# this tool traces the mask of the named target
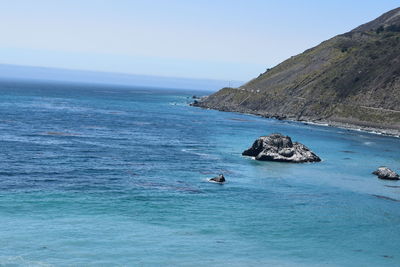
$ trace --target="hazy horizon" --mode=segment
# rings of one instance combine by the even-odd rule
[[[32,66],[27,66],[7,64],[0,64],[0,80],[7,81],[11,80],[22,81],[35,81],[58,82],[84,83],[95,84],[104,84],[120,86],[138,86],[164,88],[184,89],[188,89],[206,91],[216,91],[226,86],[238,87],[242,85],[245,81],[230,81],[224,80],[191,78],[150,75],[142,75],[126,73],[110,72],[85,70]]]

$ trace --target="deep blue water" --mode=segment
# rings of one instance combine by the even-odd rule
[[[346,130],[266,119],[253,116],[199,109],[187,106],[192,95],[202,93],[182,90],[60,84],[8,82],[1,81],[0,89],[0,266],[36,265],[75,266],[278,266],[400,266],[400,201],[400,182],[383,181],[370,174],[377,166],[386,165],[396,170],[400,168],[400,139]],[[241,156],[241,152],[250,146],[256,137],[274,132],[281,132],[306,145],[322,157],[323,162],[310,164],[291,164],[255,161]],[[205,180],[222,172],[229,181],[223,185],[209,183]]]

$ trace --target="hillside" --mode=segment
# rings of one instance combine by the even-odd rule
[[[332,38],[296,56],[290,58],[238,88],[224,88],[216,93],[205,98],[194,105],[198,106],[226,111],[235,111],[285,119],[324,122],[336,125],[349,125],[382,129],[388,129],[400,134],[400,7],[386,13],[373,21],[360,26],[349,32]]]

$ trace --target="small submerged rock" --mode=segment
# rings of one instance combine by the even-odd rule
[[[278,133],[267,136],[263,136],[257,139],[250,148],[244,151],[241,155],[254,157],[256,160],[267,161],[290,162],[296,163],[313,162],[318,162],[322,160],[303,144],[296,142],[292,142],[291,138]]]
[[[392,201],[399,202],[399,200],[392,198],[380,195],[372,195],[375,197],[381,199],[388,200]]]
[[[221,174],[217,176],[209,179],[208,181],[210,182],[219,183],[221,184],[225,182],[226,181],[224,176],[225,175]]]
[[[399,180],[400,178],[400,177],[397,173],[386,167],[382,167],[384,166],[380,167],[375,171],[374,170],[373,174],[379,176],[377,177],[381,179],[392,180]]]

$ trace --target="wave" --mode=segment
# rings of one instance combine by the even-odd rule
[[[16,142],[27,143],[45,145],[60,145],[71,144],[71,142],[63,140],[45,139],[38,137],[40,138],[31,137],[33,136],[27,137],[15,136],[8,134],[4,134],[0,136],[1,141],[6,142]]]
[[[181,151],[189,154],[200,156],[201,158],[208,159],[213,159],[215,160],[220,159],[220,158],[214,155],[210,154],[203,153],[199,152],[195,152],[198,150],[196,149],[181,149]]]

